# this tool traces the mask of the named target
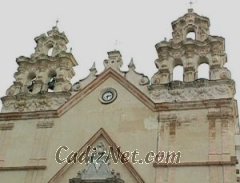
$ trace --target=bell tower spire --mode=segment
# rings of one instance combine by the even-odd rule
[[[72,87],[70,80],[75,74],[73,68],[77,63],[72,53],[67,51],[67,46],[68,40],[64,32],[59,32],[58,27],[54,26],[50,31],[35,38],[36,45],[34,53],[29,57],[20,56],[16,61],[18,65],[18,69],[14,76],[15,77],[15,81],[11,87],[6,91],[6,96],[2,98],[3,104],[3,112],[21,112],[45,110],[52,110],[56,109],[64,103],[65,103],[71,94],[70,91]]]

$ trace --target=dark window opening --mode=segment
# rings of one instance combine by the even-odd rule
[[[53,74],[50,78],[48,84],[48,92],[53,92],[55,88],[56,82],[56,74]]]
[[[33,91],[34,85],[36,82],[36,76],[34,76],[30,81],[31,84],[28,86],[27,87],[28,90],[31,94]]]

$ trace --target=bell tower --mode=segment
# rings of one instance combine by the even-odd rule
[[[183,77],[183,82],[190,82],[194,81],[198,79],[198,68],[201,64],[205,63],[209,65],[209,80],[219,80],[230,79],[231,77],[230,71],[223,66],[227,61],[227,57],[225,51],[225,42],[224,38],[218,36],[214,36],[210,35],[209,26],[210,28],[210,22],[208,18],[203,16],[200,16],[193,11],[193,9],[189,9],[187,14],[183,16],[172,22],[172,27],[173,31],[172,34],[173,38],[168,41],[166,40],[160,42],[155,45],[158,55],[158,59],[154,62],[159,70],[153,77],[151,82],[154,84],[165,84],[173,81],[173,71],[175,67],[179,65],[183,67],[184,72]],[[191,33],[192,37],[189,36]]]
[[[67,46],[68,40],[64,32],[59,32],[58,27],[54,26],[50,31],[35,38],[36,45],[35,52],[29,57],[20,56],[16,61],[18,65],[18,71],[14,74],[15,80],[12,86],[6,91],[6,96],[2,98],[3,105],[2,112],[23,112],[47,110],[52,110],[56,109],[66,102],[71,95],[70,91],[72,87],[70,80],[75,74],[73,68],[77,63],[72,53],[67,51]]]

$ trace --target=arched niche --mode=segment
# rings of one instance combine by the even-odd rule
[[[197,38],[197,27],[194,25],[187,25],[184,29],[184,31],[185,39],[189,39],[196,40]]]

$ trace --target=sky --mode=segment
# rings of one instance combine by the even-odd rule
[[[39,1],[33,0],[10,0],[6,1],[0,0],[0,20],[1,24],[0,35],[0,96],[5,96],[5,92],[12,84],[14,80],[13,75],[17,70],[16,58],[20,56],[30,56],[34,51],[36,45],[34,39],[37,36],[48,31],[56,24],[56,20],[59,20],[58,26],[60,31],[64,31],[69,40],[68,49],[72,48],[72,52],[76,59],[79,65],[74,69],[76,74],[72,81],[72,83],[87,76],[90,68],[95,61],[99,73],[104,69],[103,64],[103,60],[107,58],[107,52],[117,49],[121,52],[124,64],[121,70],[127,70],[127,66],[133,57],[137,72],[146,74],[150,79],[157,70],[153,61],[158,58],[155,48],[155,44],[163,40],[172,38],[172,33],[171,22],[175,20],[186,13],[189,7],[189,0],[84,0],[43,0]],[[240,58],[238,42],[240,42],[240,30],[239,21],[240,13],[239,8],[240,2],[237,0],[193,0],[193,5],[194,11],[200,15],[209,17],[211,23],[210,34],[224,37],[226,40],[226,51],[228,58],[228,62],[225,66],[231,71],[232,77],[236,82],[237,93],[236,98],[240,100]]]

